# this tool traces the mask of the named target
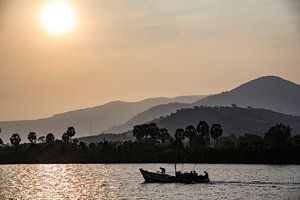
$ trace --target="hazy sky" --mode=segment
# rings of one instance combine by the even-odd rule
[[[48,33],[41,25],[39,17],[41,9],[49,0],[0,0],[0,120],[25,119],[34,119],[74,109],[92,106],[119,99],[132,101],[157,96],[173,96],[193,94],[210,94],[227,90],[241,83],[263,75],[277,75],[300,84],[300,1],[296,0],[104,0],[85,0],[69,1],[76,10],[78,22],[76,27],[69,33],[59,36]]]

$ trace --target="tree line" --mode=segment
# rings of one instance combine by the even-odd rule
[[[61,139],[55,139],[54,134],[49,133],[45,136],[38,138],[36,132],[30,132],[27,138],[30,143],[21,143],[21,137],[16,133],[11,136],[10,141],[11,145],[4,145],[2,140],[0,140],[0,163],[103,163],[158,162],[166,162],[170,163],[175,162],[212,163],[265,163],[288,164],[300,164],[300,158],[299,154],[300,146],[300,136],[296,135],[292,136],[292,129],[287,125],[279,123],[269,128],[265,133],[263,137],[252,134],[245,134],[238,137],[234,134],[227,136],[223,136],[223,126],[217,123],[210,125],[204,121],[200,121],[195,125],[190,125],[185,128],[179,128],[171,135],[167,129],[158,127],[155,123],[142,124],[134,126],[132,133],[135,139],[134,141],[126,141],[112,142],[104,140],[97,143],[93,143],[87,144],[74,138],[76,131],[74,127],[70,127],[62,135]]]

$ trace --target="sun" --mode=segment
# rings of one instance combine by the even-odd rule
[[[43,7],[40,14],[40,19],[41,23],[46,30],[51,33],[57,35],[69,32],[73,29],[76,24],[76,13],[74,7],[69,3],[65,1],[59,0],[61,1],[56,0],[58,1],[54,1],[50,2]]]

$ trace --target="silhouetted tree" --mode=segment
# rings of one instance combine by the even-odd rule
[[[208,126],[207,122],[203,121],[199,121],[198,126],[197,124],[197,129],[198,135],[199,133],[202,137],[206,137],[209,136],[209,124]]]
[[[71,138],[76,134],[75,128],[73,127],[68,127],[67,131],[62,135],[62,139],[65,143],[69,143]]]
[[[67,131],[66,132],[66,133],[71,139],[76,133],[75,128],[73,127],[68,127]]]
[[[274,126],[271,127],[265,134],[264,139],[267,145],[269,145],[273,147],[278,147],[287,145],[289,143],[292,136],[291,135],[291,129],[289,126],[279,123]]]
[[[159,138],[162,144],[163,143],[164,145],[165,142],[169,137],[170,136],[167,129],[163,128],[159,130]]]
[[[197,142],[196,139],[197,135],[197,131],[195,127],[192,125],[188,125],[185,130],[184,132],[184,136],[189,139],[188,143],[190,147],[194,147],[197,146]]]
[[[155,143],[156,143],[160,135],[160,130],[157,126],[156,123],[151,123],[149,124],[145,124],[144,128],[145,126],[146,135],[149,135],[151,139],[152,142]]]
[[[3,145],[3,141],[0,137],[0,145]]]
[[[225,136],[224,138],[224,136],[219,138],[218,142],[219,147],[226,148],[230,147],[231,148],[236,146],[236,143],[237,139],[235,134],[230,134],[229,136]]]
[[[205,146],[209,144],[210,139],[209,132],[209,124],[208,126],[207,122],[203,121],[199,121],[199,122],[197,126],[197,130],[198,134],[196,138],[195,137],[196,143],[203,145],[205,145]]]
[[[246,134],[244,135],[239,137],[238,139],[238,143],[239,147],[244,148],[256,148],[263,145],[263,138],[257,135],[251,134]]]
[[[86,144],[84,142],[80,141],[79,144],[79,146],[86,146]]]
[[[179,129],[176,129],[174,136],[175,137],[175,141],[171,142],[173,143],[172,145],[175,151],[177,152],[178,149],[184,149],[183,141],[185,138],[185,134],[184,136],[185,130],[181,128],[177,128]]]
[[[187,126],[184,132],[184,136],[190,139],[191,140],[195,135],[196,137],[197,132],[196,128],[192,125],[188,125],[190,126]]]
[[[10,141],[12,145],[16,146],[20,144],[21,140],[20,136],[18,136],[20,135],[16,133],[14,134],[10,137]]]
[[[210,131],[211,137],[215,140],[217,147],[218,145],[218,139],[222,136],[223,130],[221,125],[219,124],[213,124],[210,129]]]
[[[69,143],[70,139],[70,136],[66,133],[65,132],[62,136],[62,141],[63,139],[64,143]]]
[[[150,142],[154,143],[158,142],[158,140],[160,136],[160,130],[155,123],[149,123],[151,124],[146,124],[138,125],[134,126],[133,132],[133,136],[137,138],[136,139],[138,142],[142,142],[143,140],[148,141],[152,141]],[[148,136],[150,136],[149,140],[148,137]]]
[[[55,136],[51,133],[48,133],[46,136],[46,140],[47,144],[53,144],[54,140],[55,140]]]
[[[300,148],[300,135],[296,135],[292,137],[292,145],[297,148]]]
[[[29,136],[27,137],[29,141],[31,144],[35,144],[37,139],[37,136],[35,132],[31,132],[27,135]]]
[[[89,144],[89,148],[91,151],[95,151],[96,149],[96,144],[95,143],[91,143]]]
[[[79,142],[79,145],[80,149],[84,151],[85,153],[88,149],[87,145],[83,142],[81,142],[83,141]]]
[[[134,125],[133,131],[133,135],[139,143],[140,142],[141,142],[145,135],[145,133],[143,131],[143,126],[141,125],[136,125],[135,127]]]
[[[72,143],[76,145],[78,145],[79,142],[77,138],[76,138],[74,139],[73,139]]]
[[[300,164],[300,157],[298,152],[300,151],[300,135],[290,136],[291,132],[289,127],[285,125],[279,124],[270,128],[267,132],[264,139],[258,135],[246,134],[237,138],[235,135],[224,136],[220,136],[221,125],[212,125],[210,132],[213,138],[218,138],[218,148],[202,145],[203,139],[201,134],[192,126],[186,129],[177,129],[174,134],[175,138],[171,136],[167,137],[168,133],[167,129],[161,128],[157,136],[157,125],[153,123],[140,125],[141,130],[140,133],[144,135],[140,143],[135,141],[116,141],[116,142],[104,140],[96,144],[91,142],[88,147],[84,142],[80,142],[79,145],[71,144],[65,144],[59,140],[54,141],[54,135],[50,132],[46,137],[47,143],[51,142],[51,148],[44,144],[38,144],[33,148],[27,144],[21,144],[17,147],[7,146],[0,148],[0,164],[9,163],[32,163],[36,162],[51,163],[63,162],[66,163],[86,163],[90,162],[94,163],[139,162],[173,162],[174,157],[176,162],[181,162],[230,163],[258,163],[291,164]],[[190,136],[193,140],[195,146],[185,148],[184,143],[185,135]],[[21,139],[18,134],[14,134],[11,138],[11,143],[15,145],[19,144]],[[65,133],[64,143],[68,143],[70,138],[69,134]],[[151,143],[154,141],[163,143],[169,141],[163,145],[153,145],[158,143]],[[272,137],[278,138],[276,140]]]
[[[179,129],[176,129],[174,136],[176,140],[183,141],[185,138],[185,134],[184,136],[185,130],[181,128],[177,128]]]

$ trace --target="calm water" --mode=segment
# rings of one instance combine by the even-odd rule
[[[161,166],[165,167],[168,171],[173,173],[173,165],[165,164],[71,164],[64,165],[55,164],[51,165],[0,165],[0,199],[273,199],[300,199],[300,166],[251,165],[217,165],[213,164],[197,165],[195,169],[199,172],[204,170],[208,171],[212,183],[208,184],[194,184],[190,185],[184,184],[149,184],[143,183],[143,179],[137,168],[141,167],[150,170],[156,170]],[[194,164],[183,165],[185,170],[193,170],[195,166]],[[177,168],[181,168],[180,164]]]

